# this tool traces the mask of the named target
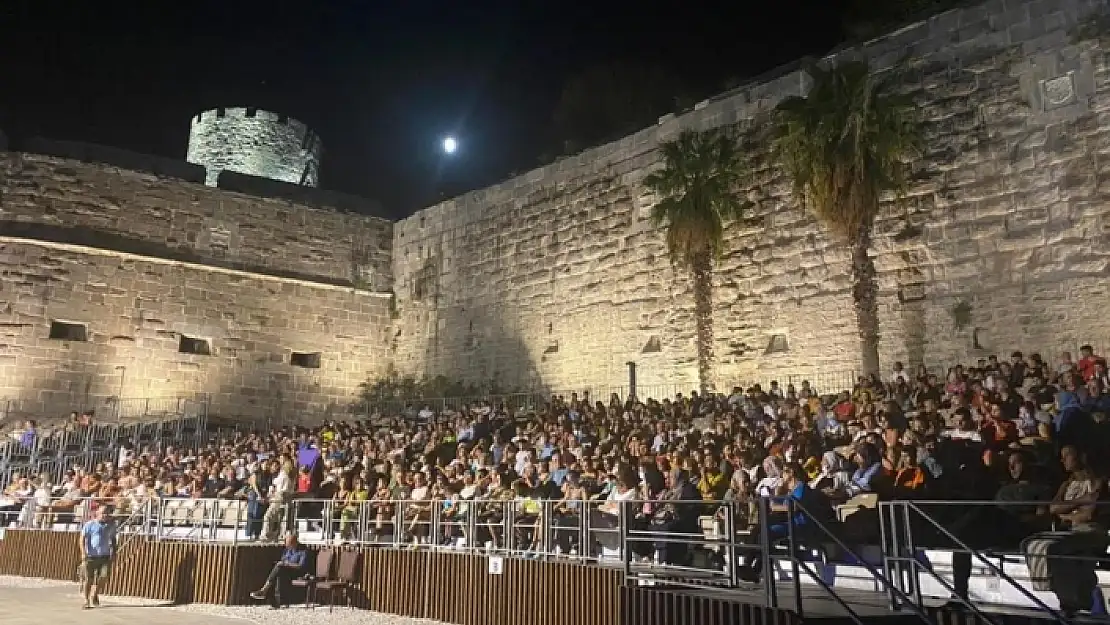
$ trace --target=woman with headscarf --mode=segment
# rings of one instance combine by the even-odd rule
[[[782,469],[784,465],[784,461],[780,456],[774,455],[770,455],[762,462],[763,477],[756,486],[756,493],[762,497],[770,497],[778,495],[782,484]]]
[[[754,484],[748,471],[742,468],[738,468],[732,472],[729,484],[729,488],[725,494],[724,501],[731,506],[736,517],[735,523],[738,528],[746,525],[749,519],[753,519],[755,515],[754,494]],[[718,518],[723,519],[725,514],[723,510],[718,513]]]
[[[1085,450],[1091,434],[1091,418],[1081,407],[1080,398],[1075,392],[1063,391],[1056,396],[1057,412],[1055,420],[1055,440],[1060,448],[1070,445]]]

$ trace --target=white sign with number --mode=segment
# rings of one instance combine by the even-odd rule
[[[490,556],[488,562],[488,573],[491,575],[499,575],[503,574],[504,566],[504,562],[503,557],[497,556]]]

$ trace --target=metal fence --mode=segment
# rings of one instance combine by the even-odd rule
[[[353,409],[349,418],[363,418],[375,415],[404,415],[415,418],[425,407],[435,413],[458,411],[486,402],[495,406],[504,405],[518,409],[539,409],[556,397],[569,401],[572,397],[607,404],[615,397],[622,402],[633,396],[641,400],[654,399],[660,401],[681,395],[687,397],[698,391],[698,383],[667,383],[663,384],[638,384],[634,386],[604,386],[584,387],[568,390],[537,391],[503,394],[490,394],[447,398],[439,397],[383,398],[371,401]],[[835,372],[818,372],[808,375],[795,374],[747,376],[735,384],[746,389],[758,383],[765,391],[771,388],[771,383],[776,381],[783,394],[791,385],[800,390],[805,382],[818,393],[831,394],[852,389],[858,380],[858,371],[839,371]],[[719,393],[730,393],[732,387],[717,389]]]
[[[27,439],[10,439],[0,442],[0,488],[9,485],[15,475],[30,477],[46,476],[55,483],[59,483],[67,470],[77,466],[89,468],[101,463],[116,462],[123,441],[130,441],[138,447],[172,445],[187,447],[198,447],[208,441],[206,417],[202,414],[195,416],[179,415],[157,420],[133,423],[111,423],[82,426],[69,425],[63,429],[53,429],[36,432]]]
[[[206,398],[182,397],[150,397],[146,398],[103,398],[94,400],[86,398],[79,401],[56,401],[13,399],[0,399],[0,427],[24,420],[66,420],[71,413],[93,412],[95,421],[102,422],[157,419],[175,415],[200,416],[205,413],[209,402]]]
[[[747,506],[718,501],[561,501],[520,498],[513,500],[351,500],[294,498],[268,508],[239,499],[164,498],[58,501],[7,512],[7,525],[73,531],[99,506],[111,504],[128,532],[163,541],[246,543],[278,539],[287,531],[296,531],[302,543],[324,545],[348,544],[397,549],[415,549],[545,560],[569,560],[623,568],[627,578],[637,584],[664,584],[675,587],[760,588],[770,608],[792,601],[802,617],[802,585],[821,588],[852,615],[852,608],[837,595],[840,588],[866,582],[874,592],[887,596],[890,608],[924,617],[927,597],[946,598],[954,591],[951,558],[967,553],[976,566],[973,583],[993,584],[996,603],[1033,609],[1059,619],[1051,593],[1033,589],[1033,573],[1019,570],[1028,558],[1041,557],[1050,563],[1082,563],[1091,569],[1107,559],[1105,532],[1085,550],[1050,551],[1033,557],[1023,542],[1009,550],[980,551],[966,544],[946,522],[943,509],[996,510],[1001,506],[1040,507],[1047,502],[893,501],[869,509],[879,520],[878,544],[859,545],[846,538],[837,520],[804,508],[800,501],[760,499],[752,512]],[[985,619],[983,601],[966,601],[967,608]],[[756,581],[743,574],[754,566],[765,573]],[[936,535],[946,544],[938,548]]]

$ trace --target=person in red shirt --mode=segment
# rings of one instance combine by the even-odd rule
[[[1003,414],[1003,409],[1000,404],[992,402],[984,405],[986,416],[980,429],[980,435],[985,445],[994,449],[1000,449],[1005,447],[1019,439],[1017,426],[1014,421],[1007,419]]]
[[[838,421],[843,422],[847,422],[852,420],[856,412],[856,408],[849,393],[846,391],[840,394],[838,402],[834,406],[833,411]]]
[[[1085,381],[1089,380],[1096,375],[1096,367],[1100,362],[1105,369],[1106,363],[1104,358],[1095,355],[1091,345],[1085,345],[1080,348],[1081,358],[1077,364],[1077,368]]]
[[[300,469],[297,480],[296,491],[299,494],[306,494],[312,491],[312,477],[309,467],[302,466]]]

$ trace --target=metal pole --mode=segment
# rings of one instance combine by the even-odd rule
[[[893,573],[897,564],[891,558],[897,558],[896,545],[887,529],[887,520],[888,514],[893,520],[894,516],[893,509],[897,502],[879,503],[880,523],[880,541],[883,557],[883,573],[889,579],[894,579]],[[896,595],[892,588],[887,588],[888,607],[893,611],[897,609]]]
[[[233,545],[237,545],[239,541],[240,523],[244,507],[240,501],[236,501],[236,518],[233,527]]]
[[[589,507],[589,501],[582,501],[579,523],[579,529],[580,533],[579,540],[579,556],[588,560],[592,546],[590,538],[590,524],[589,520],[591,511]]]
[[[637,387],[636,364],[633,360],[626,363],[628,367],[629,387],[629,397],[636,397]]]
[[[619,502],[619,513],[618,522],[620,541],[620,549],[624,574],[626,580],[631,576],[631,553],[628,542],[628,533],[629,529],[627,519],[631,509],[628,502]]]
[[[549,554],[553,551],[550,544],[552,535],[551,526],[553,511],[552,501],[546,499],[542,501],[541,508],[540,530],[542,535],[539,541],[533,541],[539,543],[539,547],[544,560],[548,559]]]
[[[796,540],[794,526],[794,522],[795,508],[793,499],[787,497],[787,516],[788,546],[791,565],[793,589],[795,607],[799,620],[804,621],[804,611],[800,579],[800,571],[797,550],[798,546]],[[771,571],[767,571],[765,575],[770,575]]]
[[[426,539],[430,547],[434,549],[438,544],[434,537],[438,537],[441,529],[439,514],[439,500],[433,499],[429,499],[429,509],[427,521],[427,532]]]
[[[511,556],[516,547],[515,534],[515,502],[504,502],[504,511],[502,524],[504,535],[504,552]]]
[[[767,606],[771,608],[778,608],[778,603],[773,566],[773,560],[771,550],[771,542],[769,530],[770,514],[770,498],[761,497],[759,504],[760,544],[763,563],[763,581]]]
[[[403,507],[406,501],[399,501],[395,503],[395,509],[393,531],[393,546],[396,547],[400,545],[403,539],[403,526],[404,516]]]
[[[924,609],[923,599],[921,593],[919,574],[919,569],[916,565],[916,551],[910,519],[910,509],[904,509],[903,520],[905,528],[905,534],[907,545],[907,557],[911,559],[908,565],[910,578],[909,582],[912,590],[915,603],[919,609]]]
[[[476,552],[478,537],[478,525],[477,521],[478,511],[478,500],[471,500],[467,505],[467,527],[466,546],[468,554]]]
[[[726,571],[728,575],[730,588],[736,588],[738,585],[738,568],[737,566],[738,558],[735,539],[736,535],[735,518],[735,503],[729,502],[725,509],[725,531],[727,538],[727,542],[725,548],[727,560]]]
[[[892,575],[890,579],[892,586],[897,586],[898,590],[902,596],[906,596],[906,563],[903,559],[906,555],[906,547],[902,543],[902,538],[898,521],[898,503],[890,503],[890,550],[895,556],[894,564],[891,568]],[[899,597],[891,587],[890,596],[890,608],[897,612],[901,605]]]

